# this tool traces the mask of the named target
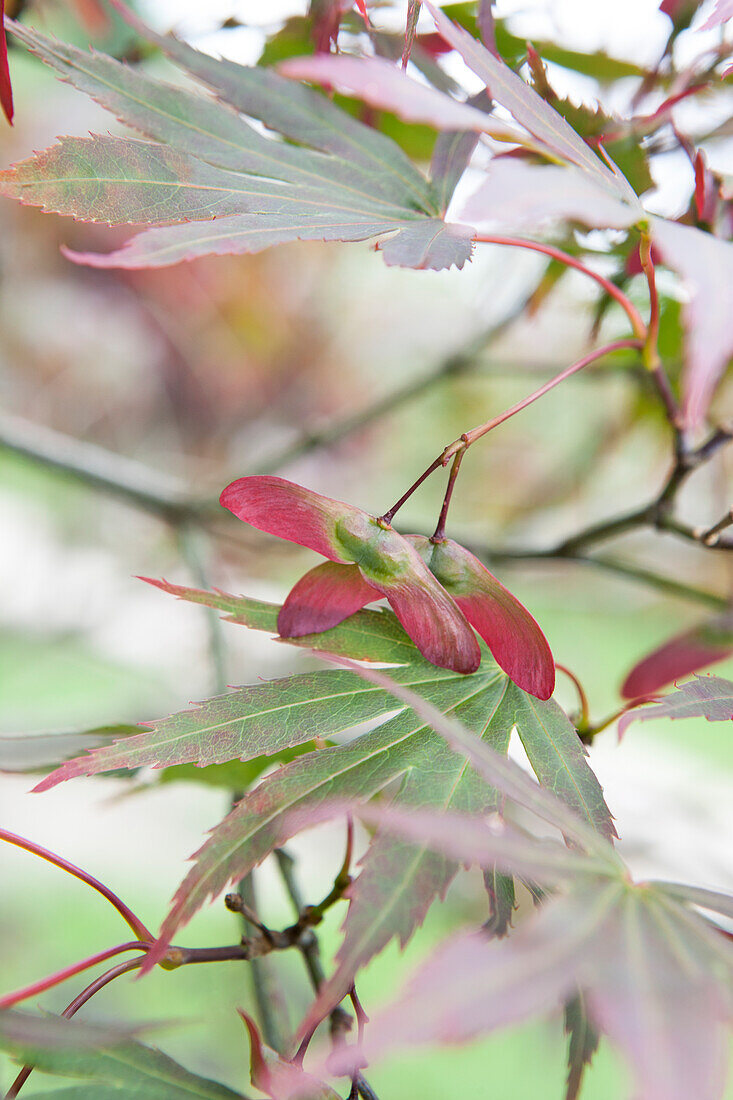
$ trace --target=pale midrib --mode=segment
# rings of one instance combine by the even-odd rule
[[[168,188],[173,191],[186,190],[218,193],[227,196],[273,197],[285,202],[321,208],[328,213],[334,210],[370,217],[374,219],[383,219],[388,224],[398,220],[410,220],[409,213],[396,207],[383,211],[352,207],[328,198],[327,193],[322,201],[307,195],[293,195],[276,191],[271,192],[234,187],[227,188],[221,185],[192,183],[188,181],[96,176],[83,176],[42,178],[42,180],[25,181],[11,179],[7,182],[20,189],[44,188],[48,186],[93,183],[135,187],[139,186]],[[277,216],[281,212],[252,210],[240,212],[257,214],[262,217]],[[425,215],[416,215],[414,221],[431,220]],[[395,217],[387,217],[388,212],[393,213]]]
[[[529,696],[526,697],[536,719],[555,755],[560,762],[563,770],[577,794],[586,816],[593,829],[603,835],[598,828],[598,824],[594,816],[578,782],[569,767],[554,738],[538,713]]]
[[[359,760],[331,773],[326,780],[319,779],[318,783],[308,789],[299,791],[290,802],[281,804],[266,817],[258,819],[257,830],[268,824],[292,808],[297,802],[309,797],[324,783],[330,783],[335,779],[355,768],[361,767],[369,761],[395,748],[424,729],[430,728],[423,720],[416,718],[417,724],[398,737],[388,745],[383,745],[364,755]],[[241,845],[251,838],[252,834],[241,837],[226,850],[226,854],[217,859],[217,869],[222,863],[226,863]],[[448,714],[462,703],[467,702],[486,689],[484,685],[449,709]],[[196,894],[200,893],[202,884],[214,876],[213,867],[196,885]],[[396,774],[401,774],[409,765],[397,769]],[[409,707],[403,706],[399,710],[409,710]]]
[[[155,742],[149,747],[157,749],[176,744],[184,739],[203,736],[224,730],[228,727],[239,723],[243,724],[281,713],[291,711],[296,708],[300,710],[338,700],[347,700],[357,696],[388,694],[383,688],[364,687],[285,704],[260,710],[246,715],[231,718],[185,732],[181,732],[165,740],[156,739],[156,730],[140,734],[140,738],[149,738]],[[417,688],[427,685],[449,684],[453,682],[453,677],[431,678],[425,680],[407,681],[405,686]],[[385,707],[381,713],[387,713],[392,710],[400,711],[408,709],[405,704],[401,704],[395,699],[395,707]],[[129,741],[122,741],[123,746],[129,746]],[[235,700],[235,695],[223,697]],[[269,755],[262,752],[257,755]]]
[[[388,920],[411,881],[426,853],[434,851],[427,846],[410,845],[413,849],[413,854],[408,871],[400,875],[400,889],[394,891],[389,904],[380,910],[379,920],[370,925],[369,930],[358,943],[356,953],[359,957],[364,949],[364,943],[368,944],[373,935],[375,929]],[[471,767],[470,762],[466,759],[460,768],[448,793],[441,803],[442,809],[448,809],[467,770]],[[505,696],[509,679],[494,706],[491,716],[486,720],[480,739],[482,740],[500,705]],[[348,945],[350,957],[354,955],[354,949],[347,939],[338,954],[339,961],[343,964],[345,949]],[[474,694],[449,709],[446,713],[454,712],[474,698]],[[487,691],[487,684],[480,690]],[[349,932],[345,929],[345,938]]]

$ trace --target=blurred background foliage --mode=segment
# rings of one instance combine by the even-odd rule
[[[511,404],[583,352],[594,323],[608,339],[626,332],[615,310],[603,310],[581,275],[559,275],[540,258],[484,245],[466,271],[434,274],[386,268],[367,246],[293,244],[252,257],[208,259],[157,271],[94,271],[68,263],[58,248],[105,249],[122,235],[3,201],[0,207],[0,484],[2,599],[0,606],[0,737],[149,720],[216,689],[208,616],[140,583],[140,573],[280,600],[310,560],[299,550],[221,520],[212,509],[202,532],[175,525],[1,444],[20,429],[58,448],[78,440],[137,463],[135,477],[212,501],[230,478],[267,469],[377,513],[386,509],[447,441]],[[471,450],[453,506],[451,534],[481,548],[546,547],[590,523],[651,500],[668,471],[670,438],[655,398],[629,357],[620,356],[568,382]],[[2,825],[51,846],[109,882],[155,926],[203,833],[226,811],[227,793],[187,767],[173,784],[154,774],[76,782],[36,798],[26,776],[0,772]],[[612,727],[600,736],[590,753],[617,821],[624,853],[636,871],[731,889],[730,728],[701,722],[635,725],[619,748]],[[558,659],[581,677],[597,719],[615,708],[623,676],[651,647],[709,614],[705,603],[587,563],[501,560],[493,567],[540,620]],[[593,133],[599,100],[609,114],[632,96],[665,47],[672,25],[653,1],[605,6],[497,3],[497,42],[507,61],[519,63],[531,37],[571,121]],[[249,1002],[248,975],[228,964],[155,975],[107,990],[95,1011],[109,1017],[197,1021],[152,1036],[189,1067],[240,1087],[246,1082],[247,1042],[230,1004]],[[81,888],[20,852],[2,850],[0,860],[3,987],[12,988],[110,942],[114,918]],[[487,1078],[500,1100],[562,1095],[563,1061],[556,1022],[511,1031],[464,1051],[396,1060],[369,1073],[381,1097],[479,1095]],[[206,6],[150,0],[139,8],[159,28],[177,25],[198,45],[249,61],[273,61],[311,49],[304,3],[221,0]],[[10,56],[17,102],[16,127],[0,131],[0,157],[8,165],[62,135],[114,129],[114,120],[15,47]],[[730,558],[658,533],[639,531],[602,548],[631,571],[643,569],[726,600],[733,581]],[[393,946],[369,967],[358,987],[365,1005],[386,999],[403,973],[455,922],[483,919],[480,878],[464,875],[403,957]],[[694,184],[691,166],[659,129],[641,157],[637,136],[621,136],[614,153],[658,210],[676,216],[690,207]],[[138,45],[111,13],[95,24],[96,5],[39,0],[16,13],[63,38],[137,61]],[[234,685],[302,669],[306,658],[226,624],[220,678]],[[730,87],[681,103],[674,123],[705,149],[712,170],[731,171]],[[692,524],[713,522],[730,504],[732,455],[724,451],[690,480],[680,497],[680,516]],[[342,836],[326,828],[295,843],[307,895],[327,887],[339,864]],[[682,340],[679,285],[663,277],[662,353],[674,381],[678,377]],[[444,489],[437,475],[404,508],[401,529],[431,532]],[[603,1047],[584,1088],[589,1100],[622,1095],[625,1071]],[[188,936],[199,945],[231,940],[232,918],[220,904],[196,920]],[[308,998],[297,957],[277,960],[293,1026]],[[375,119],[421,161],[428,157],[435,134],[387,118]],[[291,914],[274,876],[265,868],[257,886],[269,923],[287,922]],[[373,17],[384,32],[379,49],[394,52],[405,4],[384,4]],[[563,239],[564,247],[596,247],[616,271],[624,244],[591,236]],[[671,48],[680,67],[700,45],[679,14]],[[714,422],[733,418],[733,387],[727,382],[715,398]],[[482,337],[532,295],[531,306],[490,340]],[[343,45],[364,31],[355,13],[344,18]],[[338,912],[324,928],[326,953],[337,946]],[[46,1010],[63,1008],[67,992],[53,991],[39,1000]],[[445,5],[471,26],[475,4]],[[638,275],[626,288],[642,308],[646,292]],[[428,43],[418,42],[415,61],[434,66]],[[0,1086],[8,1085],[15,1070],[0,1062]],[[237,786],[242,777],[219,773],[221,788]],[[568,684],[560,684],[560,702],[576,705]]]

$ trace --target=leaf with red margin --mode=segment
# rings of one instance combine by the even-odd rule
[[[9,68],[7,44],[4,28],[5,10],[5,0],[0,0],[0,104],[8,122],[12,125],[14,112],[13,95]]]
[[[714,676],[698,676],[667,696],[659,704],[632,711],[622,717],[619,723],[618,732],[620,738],[634,720],[644,721],[666,718],[675,720],[696,717],[703,717],[710,721],[725,721],[733,719],[733,682]]]
[[[3,174],[5,190],[80,218],[156,225],[108,255],[66,253],[70,259],[96,267],[158,267],[209,254],[248,254],[295,240],[350,241],[379,240],[385,263],[433,269],[463,265],[472,255],[472,233],[465,227],[448,226],[439,216],[433,189],[393,141],[355,120],[320,94],[258,67],[250,68],[212,58],[174,40],[148,31],[128,12],[128,21],[219,94],[216,99],[160,82],[101,53],[82,51],[13,21],[7,23],[13,34],[63,78],[166,149],[132,142],[117,146],[122,157],[107,156],[115,140],[94,138],[85,147],[75,138]],[[271,139],[244,120],[241,110],[290,140]],[[89,155],[69,158],[69,148]]]
[[[654,694],[660,689],[711,664],[723,660],[733,652],[733,615],[728,612],[701,623],[692,629],[675,636],[646,656],[630,670],[621,688],[621,696],[626,699],[634,699],[640,696]]]
[[[716,388],[733,354],[733,244],[694,227],[656,217],[651,222],[653,238],[666,264],[681,276],[690,294],[690,299],[683,309],[683,317],[687,331],[682,410],[685,427],[692,430],[700,426],[706,416]]]

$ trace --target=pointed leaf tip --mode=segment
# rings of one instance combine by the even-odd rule
[[[13,124],[14,109],[12,88],[9,68],[7,44],[4,28],[5,8],[5,0],[0,0],[0,104],[9,124]]]

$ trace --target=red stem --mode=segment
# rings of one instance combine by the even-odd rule
[[[642,341],[647,338],[647,328],[639,312],[627,296],[611,281],[588,267],[581,261],[567,253],[553,246],[520,238],[479,234],[473,239],[478,242],[524,248],[541,253],[581,272],[595,281],[612,297],[620,304],[629,318],[635,336]]]
[[[132,950],[147,950],[149,943],[141,941],[132,941],[106,950],[84,959],[61,970],[22,989],[6,995],[0,998],[0,1010],[9,1008],[18,1003],[28,998],[41,993],[65,981],[69,978],[117,955]]]
[[[596,349],[569,366],[527,397],[496,417],[472,429],[461,437],[462,444],[469,446],[491,430],[531,404],[567,378],[581,370],[598,359],[617,350],[632,348],[639,349],[641,345],[640,339],[625,339],[613,342]],[[443,456],[444,460],[460,449],[459,442],[446,449]]]
[[[100,976],[73,999],[61,1015],[68,1019],[72,1018],[79,1009],[100,990],[121,975],[139,967],[144,960],[144,956],[117,965]],[[6,1094],[5,1100],[13,1100],[18,1094],[23,1085],[33,1071],[33,1065],[27,1065],[22,1068]]]
[[[120,914],[138,939],[145,942],[152,942],[155,938],[142,922],[116,894],[94,877],[57,855],[31,841],[0,828],[0,839],[38,856],[84,882],[108,900]]]

